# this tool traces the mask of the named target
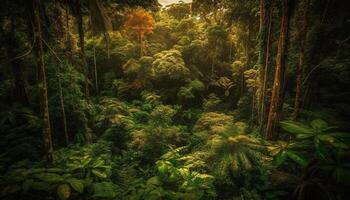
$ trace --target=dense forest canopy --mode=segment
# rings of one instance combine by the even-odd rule
[[[0,12],[0,198],[5,200],[100,199],[155,200],[202,200],[319,199],[346,200],[350,194],[350,1],[346,0],[194,0],[190,1],[152,0],[1,0]]]

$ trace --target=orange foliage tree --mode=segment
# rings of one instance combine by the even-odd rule
[[[141,8],[138,8],[127,15],[126,22],[125,20],[124,26],[125,30],[130,34],[136,36],[139,42],[140,46],[140,57],[142,57],[144,52],[144,45],[143,43],[145,36],[152,33],[155,25],[155,21],[151,14]]]

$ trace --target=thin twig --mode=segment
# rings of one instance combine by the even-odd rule
[[[62,63],[64,62],[58,57],[56,53],[49,45],[43,38],[42,40],[44,43],[53,54],[61,64]]]
[[[308,74],[305,78],[302,84],[303,85],[305,85],[308,79],[314,70],[315,71],[322,63],[323,62],[320,63],[313,68]]]
[[[30,54],[32,51],[34,47],[35,41],[36,43],[36,39],[34,36],[33,40],[32,44],[29,50],[21,55],[18,56],[7,61],[7,63],[9,63],[13,61],[24,57]],[[34,27],[33,24],[32,20],[30,20],[31,24],[32,27]],[[34,29],[32,28],[33,33],[33,35],[35,35]]]

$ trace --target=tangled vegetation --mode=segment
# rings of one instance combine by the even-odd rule
[[[184,1],[162,0],[3,0],[0,9],[0,199],[77,200],[248,200],[307,199],[344,200],[349,198],[350,178],[350,105],[348,101],[350,97],[350,28],[350,5],[348,0],[249,0],[188,0]]]

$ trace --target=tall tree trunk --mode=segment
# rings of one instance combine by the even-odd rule
[[[40,0],[32,0],[33,11],[34,25],[36,30],[34,35],[36,43],[37,67],[38,65],[38,81],[40,100],[42,123],[44,142],[46,153],[46,159],[49,165],[53,163],[53,149],[51,132],[48,105],[47,87],[44,62],[43,53],[42,36],[40,18]]]
[[[83,26],[83,18],[82,13],[81,4],[80,0],[76,0],[74,8],[75,8],[75,12],[78,25],[79,41],[80,51],[81,53],[80,54],[83,66],[84,75],[85,85],[85,91],[86,97],[89,97],[89,83],[88,74],[89,74],[85,53],[84,31]],[[84,136],[85,136],[85,140],[86,144],[90,144],[92,143],[92,139],[91,130],[90,132],[87,124],[86,124]]]
[[[257,93],[258,95],[257,103],[258,113],[258,122],[261,127],[262,121],[261,123],[262,113],[262,100],[263,88],[264,70],[265,72],[264,63],[264,59],[266,56],[267,37],[266,35],[268,22],[267,21],[267,4],[266,0],[260,0],[260,6],[259,4],[260,11],[260,15],[259,36],[259,41],[258,46],[259,46],[258,67],[258,78],[259,84]]]
[[[282,5],[283,3],[283,9],[279,39],[278,46],[278,50],[276,60],[276,66],[272,94],[271,102],[270,106],[267,126],[265,136],[266,140],[276,139],[276,128],[279,122],[279,120],[283,106],[282,103],[283,103],[282,99],[285,69],[285,64],[288,38],[290,17],[292,5],[290,4],[295,0],[283,0]]]
[[[265,105],[266,107],[266,93],[269,70],[269,66],[271,61],[270,51],[271,53],[271,48],[272,28],[273,23],[272,25],[273,19],[272,21],[273,11],[273,1],[271,1],[267,12],[269,16],[268,21],[268,29],[266,45],[265,58],[264,68],[263,70],[264,74],[263,76],[261,93],[260,100],[260,106],[259,123],[260,131],[262,131],[264,126],[265,120],[266,110]]]
[[[93,56],[94,60],[94,70],[95,86],[95,87],[97,94],[99,90],[98,85],[98,79],[97,68],[96,55],[96,51],[95,44],[93,41],[93,54],[94,58]]]
[[[61,65],[59,63],[57,70],[58,68],[57,73],[58,89],[60,102],[61,112],[62,116],[63,126],[64,133],[66,145],[68,146],[69,142],[69,136],[67,126],[66,114],[64,104],[64,99],[63,95],[62,84],[60,70]]]
[[[66,25],[66,35],[65,33],[66,39],[67,56],[68,61],[71,65],[73,62],[72,45],[71,40],[70,31],[70,27],[69,23],[70,21],[68,5],[67,5],[65,9]],[[65,0],[67,1],[69,0]]]
[[[76,14],[76,18],[78,26],[79,39],[80,55],[83,67],[84,76],[85,86],[85,94],[88,98],[89,96],[89,89],[88,68],[85,53],[85,44],[84,37],[83,20],[80,0],[76,0],[76,6],[75,4]]]
[[[300,31],[300,35],[299,39],[300,43],[299,62],[297,66],[296,73],[296,91],[294,105],[293,119],[295,120],[298,118],[300,107],[300,101],[302,93],[302,78],[305,59],[305,46],[307,34],[308,18],[309,5],[310,0],[306,0],[306,8],[304,9],[303,16],[303,23]]]

